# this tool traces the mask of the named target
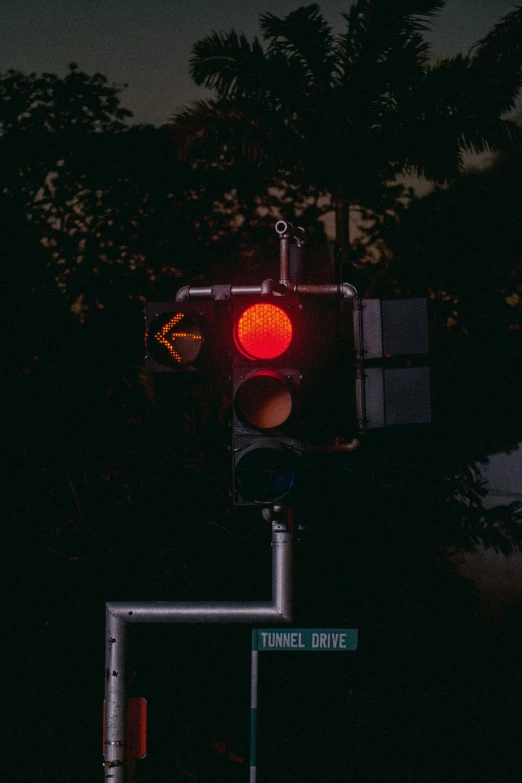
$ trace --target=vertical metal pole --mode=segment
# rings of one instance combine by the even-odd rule
[[[105,680],[105,738],[104,767],[106,783],[126,783],[126,717],[127,705],[125,675],[126,651],[126,623],[119,621],[107,608],[106,617],[106,657]]]
[[[254,628],[252,633],[251,670],[251,701],[250,724],[250,783],[256,783],[257,767],[257,713],[258,691],[258,652],[256,642],[257,632]]]
[[[286,234],[280,237],[280,282],[283,286],[289,282],[289,263],[290,243],[289,236]]]
[[[294,231],[294,227],[291,223],[281,220],[276,223],[275,229],[280,238],[280,284],[285,285],[290,284],[290,275],[289,271],[290,267],[290,239]]]
[[[290,622],[293,618],[294,590],[294,531],[293,508],[289,507],[286,513],[286,522],[272,521],[272,545],[273,549],[272,582],[272,600],[278,613],[283,616]]]

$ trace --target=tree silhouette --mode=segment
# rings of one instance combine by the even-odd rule
[[[52,74],[36,75],[10,71],[0,76],[0,162],[4,176],[0,196],[0,220],[4,226],[2,250],[8,286],[34,319],[36,302],[55,302],[47,314],[58,308],[70,309],[79,320],[98,319],[117,309],[125,310],[132,299],[169,296],[182,277],[199,276],[211,266],[211,260],[237,246],[238,225],[232,230],[239,212],[250,207],[224,195],[230,185],[221,172],[197,178],[186,165],[179,162],[169,129],[126,125],[124,121],[132,115],[120,105],[121,86],[108,84],[103,74],[86,75],[73,64],[63,80]],[[33,346],[28,353],[42,354]]]
[[[243,188],[231,166],[202,159],[195,171],[178,161],[168,128],[124,127],[117,88],[109,88],[104,77],[90,77],[73,70],[66,80],[9,73],[0,79],[3,121],[0,148],[4,177],[1,195],[2,263],[8,274],[7,316],[15,334],[8,346],[10,363],[6,526],[11,557],[4,574],[15,589],[8,636],[13,692],[10,714],[20,717],[33,753],[16,757],[11,778],[22,781],[66,779],[72,769],[77,780],[92,780],[99,771],[103,604],[108,598],[256,598],[268,590],[269,533],[258,515],[254,521],[230,516],[223,490],[229,480],[229,457],[218,467],[216,443],[200,425],[209,415],[200,383],[175,384],[171,375],[158,377],[153,395],[145,396],[137,369],[143,340],[139,297],[169,296],[182,281],[208,276],[213,283],[226,265],[252,263],[250,237],[263,244],[278,198],[266,191],[271,172]],[[461,683],[473,666],[473,601],[448,567],[443,552],[449,546],[464,550],[485,539],[503,552],[518,533],[515,517],[482,513],[478,479],[443,433],[439,440],[401,436],[388,444],[378,437],[348,463],[325,461],[314,467],[309,514],[313,523],[298,557],[303,569],[297,602],[303,623],[359,624],[365,645],[354,687],[386,687],[386,683]],[[168,757],[162,776],[182,780],[214,771],[233,781],[245,768],[219,756],[216,746],[242,734],[232,716],[242,710],[249,677],[237,680],[237,659],[229,651],[248,643],[248,637],[208,628],[208,643],[192,648],[189,634],[176,644],[180,659],[174,668],[167,630],[162,629],[153,666],[147,644],[136,664],[136,695],[154,695],[155,740],[178,756],[179,768]],[[359,732],[377,767],[388,748],[374,744],[390,724],[383,720],[378,728]],[[397,276],[406,291],[416,276],[413,244],[397,261]],[[336,781],[339,772],[321,749],[316,758],[323,776]],[[289,175],[282,201],[307,195]],[[421,285],[452,282],[450,264]],[[338,710],[346,710],[349,689],[335,683]],[[7,745],[19,749],[18,724],[15,718]],[[220,706],[214,716],[208,712],[211,690]],[[497,365],[484,367],[485,377],[497,379]],[[420,236],[423,259],[429,255],[428,241]],[[250,227],[247,239],[241,235],[241,219]],[[393,279],[383,272],[382,284],[393,288]],[[463,291],[471,275],[462,274],[458,279]],[[173,693],[178,724],[171,725]],[[328,519],[328,536],[317,520]],[[245,162],[239,180],[253,169]],[[165,728],[157,720],[163,704]],[[302,696],[302,682],[291,695]],[[383,239],[392,227],[382,224]]]
[[[266,48],[255,37],[252,42],[233,30],[228,34],[215,32],[194,44],[190,68],[195,82],[216,91],[216,99],[198,102],[174,117],[174,131],[182,150],[195,162],[210,161],[226,164],[248,163],[252,171],[277,173],[281,182],[296,181],[303,188],[330,195],[336,218],[336,235],[346,259],[349,252],[349,203],[372,206],[385,184],[400,173],[413,172],[439,183],[454,179],[462,168],[462,152],[504,147],[519,129],[500,115],[512,107],[520,85],[520,64],[516,56],[494,58],[493,49],[503,46],[503,30],[513,27],[512,15],[476,48],[473,54],[431,63],[429,47],[422,35],[443,4],[440,0],[409,0],[403,3],[390,3],[379,0],[357,0],[344,15],[346,30],[335,38],[316,4],[301,7],[281,19],[270,13],[262,15],[260,21]]]

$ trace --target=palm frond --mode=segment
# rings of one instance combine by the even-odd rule
[[[346,22],[346,32],[340,36],[337,49],[339,57],[344,62],[348,69],[363,59],[366,66],[385,59],[392,49],[414,42],[417,48],[419,60],[427,60],[429,53],[429,45],[422,39],[422,32],[429,29],[431,20],[444,7],[444,0],[397,0],[393,2],[386,0],[357,0],[343,16]]]
[[[228,98],[232,94],[246,90],[250,91],[263,83],[262,75],[264,71],[265,54],[257,38],[253,38],[252,45],[243,34],[238,34],[233,30],[228,33],[215,32],[194,44],[189,64],[191,75],[196,83],[217,91],[219,98]]]
[[[497,109],[487,99],[487,87],[469,58],[460,55],[442,61],[426,71],[425,78],[403,99],[401,132],[404,144],[404,153],[415,172],[435,181],[443,182],[453,180],[463,167],[463,150],[478,153],[503,149],[520,137],[521,131],[515,123],[502,120]]]
[[[344,16],[347,24],[345,34],[335,37],[316,4],[301,7],[281,18],[269,12],[260,17],[264,45],[235,32],[215,33],[194,45],[191,69],[196,82],[217,91],[217,100],[195,104],[174,118],[174,130],[181,154],[201,165],[222,166],[243,163],[300,174],[306,185],[343,192],[345,200],[357,199],[368,190],[367,182],[382,182],[409,169],[435,182],[453,181],[463,167],[463,154],[467,149],[476,152],[504,147],[517,136],[517,126],[502,119],[502,112],[511,105],[520,79],[520,43],[515,40],[521,14],[511,15],[478,45],[472,57],[461,56],[429,66],[429,47],[422,34],[445,3],[440,0],[356,0]],[[507,86],[501,84],[503,73],[497,62],[505,64],[508,73]],[[494,59],[501,47],[502,57]]]
[[[223,101],[208,100],[210,101],[197,101],[185,108],[172,118],[172,127],[173,136],[178,148],[178,154],[181,159],[197,159],[204,152],[209,158],[217,161],[221,158],[226,140],[224,129],[227,123],[233,122],[233,107],[229,106]]]
[[[508,14],[496,25],[492,29],[488,35],[477,43],[471,50],[472,63],[477,75],[485,84],[488,102],[495,101],[500,111],[507,112],[514,108],[516,99],[522,86],[522,7],[518,7],[515,11]]]
[[[515,10],[504,16],[500,22],[495,25],[489,33],[472,47],[471,53],[478,57],[482,56],[488,57],[491,63],[498,57],[514,57],[518,62],[518,68],[522,67],[522,6],[516,6]]]
[[[229,165],[240,162],[260,167],[266,164],[276,168],[280,166],[287,156],[293,140],[293,132],[279,115],[268,112],[259,111],[259,107],[248,100],[222,100],[199,101],[188,107],[171,119],[174,139],[178,146],[178,154],[181,159],[192,162],[211,161],[213,165]]]
[[[408,27],[411,32],[423,32],[430,29],[432,19],[442,10],[445,5],[445,0],[399,0],[394,4],[398,13],[405,21]],[[383,6],[390,5],[386,0],[379,0]]]
[[[300,62],[308,79],[312,79],[316,86],[326,86],[330,83],[335,56],[333,51],[334,37],[331,29],[328,23],[322,15],[317,4],[301,7],[282,18],[268,12],[260,17],[260,25],[263,32],[263,37],[266,41],[270,41],[269,52],[283,55],[289,61]]]

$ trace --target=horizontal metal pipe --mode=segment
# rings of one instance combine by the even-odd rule
[[[244,295],[259,295],[263,293],[261,285],[244,286],[238,285],[232,285],[231,288],[231,296]]]
[[[296,287],[296,293],[300,295],[317,295],[340,294],[339,286],[334,284],[298,284]]]
[[[107,603],[107,613],[121,623],[177,623],[230,622],[234,623],[287,622],[292,620],[293,598],[293,567],[294,553],[292,532],[273,529],[272,534],[272,601],[233,601],[229,602],[209,601],[149,601],[145,602],[119,601]]]
[[[181,302],[196,298],[213,298],[213,287],[201,287],[185,286],[178,290],[175,299],[177,302]],[[269,293],[265,284],[259,285],[246,286],[234,285],[230,286],[230,293],[232,296],[245,295],[259,295]]]
[[[290,282],[286,289],[289,294],[295,293],[299,295],[340,295],[344,298],[358,298],[358,293],[356,288],[352,285],[348,283],[343,283],[339,285],[333,284],[303,284],[293,285]],[[281,287],[281,291],[276,291],[269,285],[269,281],[265,281],[260,285],[245,286],[235,285],[230,286],[230,296],[277,294],[286,292],[284,283]],[[213,287],[200,287],[184,286],[176,293],[176,301],[181,302],[186,301],[192,298],[213,298]]]
[[[289,619],[280,613],[272,602],[160,602],[149,601],[145,602],[119,601],[107,603],[107,611],[121,622],[130,623],[234,623],[283,622]]]
[[[341,294],[345,298],[358,298],[358,293],[355,287],[348,283],[343,283],[339,285],[335,284],[300,284],[295,287],[295,292],[300,295],[332,295]]]

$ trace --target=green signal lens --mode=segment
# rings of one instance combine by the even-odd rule
[[[277,501],[282,498],[291,490],[295,479],[294,460],[290,451],[266,447],[259,447],[247,451],[238,461],[236,465],[235,476],[237,487],[246,500],[262,503]]]

